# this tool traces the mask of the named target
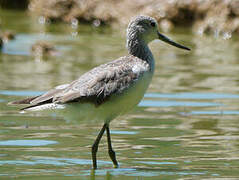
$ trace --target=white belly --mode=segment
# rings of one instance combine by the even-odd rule
[[[107,101],[98,106],[92,103],[76,103],[61,105],[52,104],[48,104],[37,107],[39,109],[30,109],[34,111],[41,110],[48,110],[53,111],[62,116],[67,120],[74,121],[103,121],[108,122],[120,115],[124,114],[129,111],[133,108],[139,103],[148,87],[151,81],[152,77],[152,73],[146,72],[134,85],[127,90],[121,94],[114,95],[110,97]]]

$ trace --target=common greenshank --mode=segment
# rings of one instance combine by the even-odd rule
[[[29,98],[13,102],[10,104],[27,104],[29,105],[21,110],[32,111],[46,110],[61,111],[74,117],[80,119],[99,119],[105,122],[97,137],[92,147],[92,151],[93,169],[97,169],[97,161],[96,156],[99,143],[105,131],[107,132],[108,152],[110,157],[115,167],[118,167],[118,163],[116,159],[116,155],[112,147],[110,133],[109,124],[114,118],[127,112],[137,105],[143,97],[150,83],[154,73],[155,65],[153,56],[148,46],[148,43],[155,39],[159,39],[167,43],[182,49],[189,50],[190,49],[171,40],[160,33],[159,34],[157,21],[154,18],[140,15],[134,18],[129,24],[127,30],[127,41],[126,45],[128,50],[128,55],[94,68],[81,76],[76,80],[68,84],[61,85],[39,96]]]

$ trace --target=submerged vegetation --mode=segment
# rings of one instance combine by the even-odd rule
[[[32,45],[31,48],[31,53],[35,58],[35,60],[42,60],[42,58],[46,58],[48,56],[53,56],[57,54],[56,48],[50,43],[46,41],[38,41]]]
[[[46,18],[54,22],[59,21],[70,22],[75,19],[82,21],[92,22],[96,19],[106,24],[112,24],[116,23],[127,24],[130,18],[138,14],[143,14],[155,17],[164,31],[168,31],[177,26],[184,26],[192,27],[194,32],[199,33],[212,33],[216,35],[218,34],[229,33],[229,34],[234,32],[239,33],[239,1],[231,0],[224,0],[220,1],[216,0],[205,1],[197,0],[172,0],[168,1],[162,0],[145,0],[141,1],[135,0],[130,1],[126,0],[119,1],[109,0],[105,1],[99,0],[41,0],[42,1],[32,0],[29,6],[30,11]]]
[[[167,1],[163,0],[130,0],[132,1],[124,0],[120,1],[110,0],[42,0],[25,0],[21,1],[11,0],[12,1],[4,0],[0,0],[0,7],[5,8],[15,8],[24,9],[28,8],[31,13],[46,19],[49,22],[66,22],[70,23],[77,21],[92,23],[97,25],[104,24],[112,25],[117,24],[122,24],[126,25],[131,17],[137,14],[145,14],[156,18],[160,26],[163,31],[169,31],[178,26],[187,26],[192,28],[194,32],[201,34],[206,33],[217,35],[229,35],[233,33],[239,33],[239,1],[235,0],[224,0],[220,1],[216,0],[205,1],[199,0],[171,0]]]

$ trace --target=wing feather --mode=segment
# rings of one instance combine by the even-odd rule
[[[122,93],[126,89],[132,84],[135,83],[144,72],[148,70],[149,66],[146,62],[140,59],[133,56],[127,56],[119,59],[110,63],[105,64],[95,68],[82,76],[72,84],[66,89],[54,97],[53,101],[57,103],[66,103],[84,100],[93,101],[93,103],[99,104],[105,101],[110,95],[117,93]],[[134,70],[137,65],[137,71]]]
[[[61,104],[68,103],[76,102],[87,101],[94,103],[98,105],[102,103],[113,94],[121,93],[125,90],[130,87],[130,85],[136,82],[144,72],[149,70],[149,65],[144,61],[134,56],[129,55],[118,59],[109,63],[99,66],[84,74],[78,79],[69,84],[58,86],[42,95],[33,98],[26,101],[28,103],[32,106],[43,105],[41,104],[52,102]]]

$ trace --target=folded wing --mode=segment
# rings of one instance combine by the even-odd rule
[[[136,57],[132,56],[126,56],[112,62],[99,66],[84,74],[78,79],[69,84],[59,86],[38,97],[34,97],[30,100],[26,101],[31,105],[30,107],[41,105],[47,103],[56,103],[61,104],[86,101],[91,102],[97,105],[102,103],[113,94],[121,93],[138,80],[144,72],[148,70],[149,67],[147,63],[140,59]],[[12,102],[16,105],[17,103]]]

